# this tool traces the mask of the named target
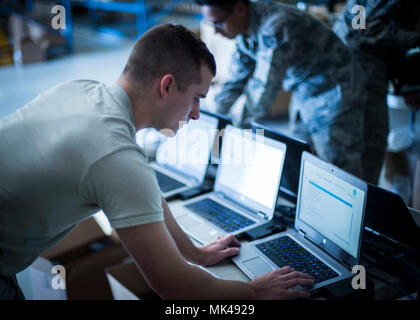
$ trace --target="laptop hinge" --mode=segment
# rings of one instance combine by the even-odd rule
[[[298,232],[300,234],[304,237],[306,238],[306,234],[303,230],[299,229]]]
[[[258,210],[257,215],[262,217],[264,220],[268,220],[270,218],[263,212],[259,211]]]
[[[346,260],[343,260],[339,261],[349,269],[351,269],[351,268],[350,264],[345,261]]]
[[[236,201],[223,192],[219,191],[216,191],[215,194],[219,197],[223,198],[223,200],[224,200],[232,205],[236,206],[242,209],[246,212],[249,212],[249,208],[245,207],[243,204]]]
[[[180,176],[184,179],[188,180],[190,183],[194,183],[199,184],[200,182],[198,178],[191,176],[182,171],[172,167],[165,165],[160,165],[160,166],[169,171],[175,174]]]
[[[219,197],[223,198],[227,198],[225,194],[224,193],[220,191],[216,191],[215,194]]]

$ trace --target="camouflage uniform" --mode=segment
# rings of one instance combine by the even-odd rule
[[[376,183],[380,174],[380,168],[376,164],[383,161],[386,149],[389,124],[386,98],[387,94],[390,63],[398,60],[399,55],[404,54],[405,50],[420,44],[420,34],[410,31],[418,20],[420,11],[420,1],[384,0],[348,0],[345,8],[339,18],[334,25],[333,30],[351,49],[362,66],[368,78],[368,84],[366,91],[368,101],[365,115],[366,127],[365,139],[367,146],[364,156],[367,168],[365,177],[370,182]],[[351,24],[357,13],[352,13],[352,8],[356,5],[364,6],[366,14],[366,29],[354,29]],[[398,69],[398,64],[393,67]]]
[[[302,130],[312,144],[318,156],[364,179],[363,154],[365,150],[364,138],[366,98],[364,94],[366,79],[359,65],[343,42],[325,25],[311,16],[291,6],[279,3],[251,3],[248,36],[239,35],[236,39],[236,51],[233,56],[230,68],[230,74],[221,91],[215,98],[219,113],[227,113],[237,98],[244,92],[246,100],[240,125],[245,126],[250,122],[263,116],[271,106],[281,87],[287,91],[293,90],[293,96],[290,107],[290,124],[296,135]],[[303,126],[297,127],[299,117]]]

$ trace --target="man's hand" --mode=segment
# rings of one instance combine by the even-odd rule
[[[310,297],[310,293],[302,290],[288,289],[299,285],[300,286],[313,286],[314,282],[312,278],[308,275],[300,272],[295,271],[289,267],[283,267],[283,268],[274,270],[264,274],[249,283],[254,287],[256,294],[256,298],[264,300],[281,299],[304,298]]]
[[[241,243],[232,235],[227,235],[220,237],[208,244],[198,248],[198,254],[197,258],[195,262],[200,265],[205,266],[210,266],[216,264],[221,261],[228,257],[238,255],[239,253]]]

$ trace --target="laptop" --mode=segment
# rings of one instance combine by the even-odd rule
[[[401,196],[376,186],[368,184],[368,195],[366,209],[365,230],[390,244],[401,251],[420,250],[420,230]]]
[[[271,270],[285,266],[289,266],[295,270],[310,274],[314,279],[315,283],[311,291],[335,282],[352,276],[352,266],[359,264],[367,193],[367,183],[324,161],[305,151],[302,156],[296,217],[294,227],[284,232],[258,240],[243,244],[239,255],[231,259],[251,280]]]
[[[287,151],[285,159],[283,172],[280,183],[279,190],[279,197],[285,199],[295,205],[297,201],[298,186],[299,184],[300,166],[302,153],[305,151],[312,152],[310,145],[306,142],[282,133],[272,128],[256,122],[250,124],[252,129],[257,134],[264,134],[264,136],[280,141],[286,144],[287,148]]]
[[[198,120],[189,121],[188,124],[181,128],[175,136],[169,138],[158,147],[156,154],[156,160],[149,164],[155,170],[157,179],[163,196],[169,198],[178,194],[200,186],[204,181],[210,161],[210,155],[215,137],[217,132],[219,122],[218,117],[213,116],[208,113],[201,113]]]
[[[365,229],[362,247],[362,258],[369,264],[374,263],[376,267],[400,279],[405,283],[418,283],[418,278],[412,270],[420,270],[420,230],[404,201],[399,195],[383,189],[377,186],[369,184],[366,208]]]
[[[209,115],[218,119],[218,131],[217,135],[216,135],[211,154],[211,163],[216,165],[219,161],[219,157],[221,149],[223,129],[228,125],[232,125],[232,119],[226,115],[215,112],[209,111],[205,109],[201,108],[200,111],[201,114]]]
[[[261,136],[253,135],[251,130],[244,130],[228,125],[224,130],[222,147],[213,192],[191,199],[173,207],[172,211],[179,224],[189,236],[201,243],[207,243],[222,235],[230,233],[236,235],[270,221],[273,217],[278,193],[278,187],[282,173],[286,149],[286,144]]]

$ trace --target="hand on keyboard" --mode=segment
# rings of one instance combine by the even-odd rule
[[[212,242],[199,248],[198,247],[199,255],[196,262],[197,263],[203,266],[210,266],[216,264],[224,259],[229,257],[238,255],[239,253],[241,243],[232,235],[228,234],[218,238]]]
[[[266,273],[251,281],[250,283],[254,288],[258,299],[263,299],[267,300],[278,299],[307,298],[312,294],[306,291],[294,289],[294,287],[300,286],[302,287],[307,286],[311,287],[314,283],[313,279],[309,275],[295,271],[287,266]]]

